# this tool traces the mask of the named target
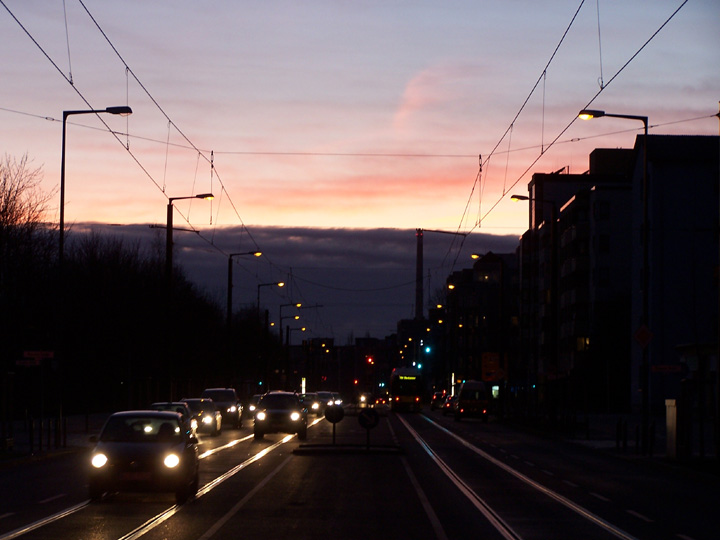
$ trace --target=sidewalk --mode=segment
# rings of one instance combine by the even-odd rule
[[[5,426],[5,435],[0,446],[0,466],[20,460],[36,458],[73,451],[77,451],[91,446],[89,439],[92,435],[98,434],[109,414],[97,413],[86,415],[74,415],[63,418],[61,422],[55,419],[49,419],[42,422],[38,420],[31,422],[16,421]]]

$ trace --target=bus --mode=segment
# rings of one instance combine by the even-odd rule
[[[422,400],[424,392],[424,387],[422,375],[419,369],[410,367],[393,368],[390,378],[390,389],[391,411],[404,411],[419,412],[422,408]]]

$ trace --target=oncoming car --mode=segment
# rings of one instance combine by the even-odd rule
[[[211,399],[199,398],[185,398],[180,401],[185,402],[190,409],[193,416],[197,422],[197,432],[209,432],[212,436],[216,436],[220,434],[222,429],[222,415]]]
[[[300,401],[296,393],[289,392],[269,392],[262,397],[257,406],[254,418],[254,439],[262,439],[265,433],[297,433],[299,440],[305,440],[307,436],[307,410]]]
[[[321,406],[320,401],[316,393],[304,393],[299,396],[300,400],[305,407],[308,411],[308,413],[314,414],[317,416],[321,414]]]
[[[185,428],[183,420],[178,413],[165,411],[127,411],[111,414],[98,437],[90,439],[96,443],[90,454],[90,463],[88,477],[88,496],[93,501],[98,501],[106,492],[125,491],[141,491],[174,492],[177,504],[182,504],[197,493],[199,478],[197,438]]]
[[[237,395],[236,391],[232,388],[208,388],[203,391],[201,397],[212,399],[214,403],[219,410],[223,418],[223,423],[239,429],[242,425],[242,405]]]

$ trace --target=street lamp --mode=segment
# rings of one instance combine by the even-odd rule
[[[643,454],[647,454],[649,450],[649,377],[650,365],[648,345],[651,334],[649,328],[649,236],[649,223],[648,214],[649,196],[648,173],[648,116],[605,113],[605,111],[585,109],[579,112],[578,117],[585,120],[603,117],[607,117],[641,121],[644,129],[643,152],[642,203],[643,207],[642,214],[642,260],[641,283],[642,294],[641,301],[641,321],[640,328],[636,331],[636,336],[643,336],[641,345],[642,351],[642,356],[639,375],[640,388],[642,393],[641,412],[641,449]]]
[[[279,306],[279,332],[280,342],[282,343],[282,337],[283,328],[282,323],[283,319],[289,318],[293,318],[297,321],[301,316],[296,314],[296,315],[289,317],[282,317],[282,307],[289,307],[293,306],[299,309],[302,307],[302,303],[289,303],[287,304],[283,304]]]
[[[168,198],[167,211],[166,242],[166,281],[168,285],[171,283],[172,276],[173,254],[173,201],[177,200],[190,199],[196,198],[201,199],[210,200],[214,198],[213,193],[206,193],[191,196],[177,197],[172,197]]]
[[[260,311],[260,290],[262,287],[275,286],[280,287],[284,287],[286,283],[282,282],[272,282],[268,283],[262,283],[257,285],[257,312],[259,317]]]
[[[290,344],[290,336],[292,331],[299,331],[304,332],[308,330],[307,327],[299,327],[293,328],[287,327],[286,332],[286,343],[289,348]]]
[[[65,183],[65,157],[66,125],[68,116],[84,114],[93,114],[106,113],[125,116],[132,114],[132,109],[128,106],[115,106],[104,109],[94,110],[75,110],[63,111],[62,130],[61,163],[60,195],[59,224],[59,263],[62,267],[64,260],[64,205]]]
[[[233,285],[232,258],[238,256],[252,255],[259,258],[263,253],[260,251],[251,251],[249,252],[233,253],[229,254],[228,259],[227,295],[227,328],[230,330],[232,314],[232,291]]]

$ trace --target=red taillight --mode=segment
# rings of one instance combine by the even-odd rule
[[[418,397],[415,398],[417,403],[418,402],[420,401],[420,398]]]

